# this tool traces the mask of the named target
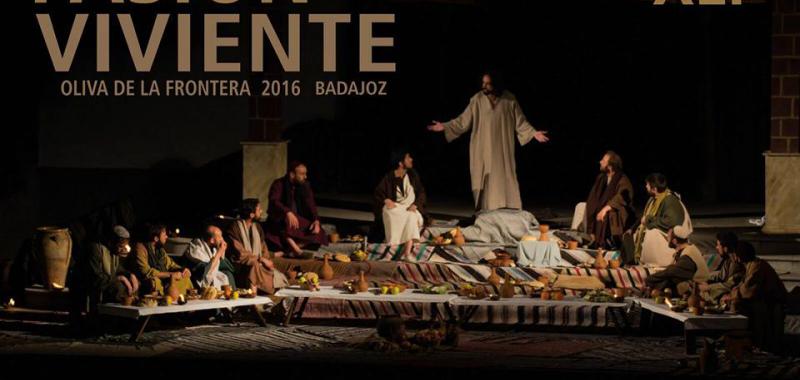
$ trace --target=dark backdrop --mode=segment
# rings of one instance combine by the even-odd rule
[[[748,4],[741,6],[654,6],[648,1],[312,1],[308,6],[279,4],[250,7],[278,19],[290,11],[303,14],[303,74],[284,76],[289,79],[389,80],[389,97],[315,97],[310,94],[284,100],[284,137],[291,139],[290,156],[308,161],[316,191],[332,193],[369,193],[386,168],[390,149],[407,144],[416,152],[417,166],[433,200],[470,200],[467,135],[448,145],[442,136],[424,130],[432,119],[445,121],[460,114],[478,88],[481,71],[491,66],[502,70],[528,118],[538,129],[550,130],[551,144],[532,143],[517,150],[518,175],[526,207],[572,204],[586,195],[604,149],[614,149],[623,156],[627,172],[638,188],[649,171],[663,171],[691,205],[706,202],[763,202],[764,173],[761,154],[768,146],[770,19],[769,4]],[[121,34],[112,20],[112,73],[97,75],[94,71],[94,23],[91,19],[71,74],[54,74],[34,16],[22,9],[18,21],[24,25],[11,34],[10,51],[27,51],[28,57],[15,56],[8,80],[21,94],[8,100],[8,127],[17,137],[3,153],[3,211],[20,216],[10,226],[26,232],[35,224],[63,223],[103,204],[135,193],[144,198],[156,188],[167,187],[171,190],[157,194],[159,207],[152,212],[170,214],[170,204],[181,210],[215,210],[235,203],[241,191],[239,142],[247,137],[248,99],[205,98],[63,98],[55,94],[63,78],[169,78],[238,77],[234,75],[206,75],[200,72],[202,38],[194,38],[195,73],[175,74],[174,18],[171,22],[152,74],[134,74]],[[376,59],[397,61],[396,74],[362,74],[357,71],[357,29],[354,24],[339,29],[339,71],[334,75],[321,74],[320,26],[305,25],[306,15],[315,12],[360,13],[395,12],[397,24],[376,26],[376,34],[395,36],[395,49],[376,49]],[[166,3],[155,6],[129,6],[139,28],[150,28],[156,10],[172,13],[188,10]],[[75,12],[81,9],[53,4],[47,7],[63,40]],[[222,56],[247,62],[247,23],[239,30],[228,28],[223,32],[240,35],[242,50],[226,49]],[[230,7],[203,7],[200,0],[191,6],[195,37],[202,34],[202,12],[237,10]],[[226,186],[194,187],[181,183],[204,184],[214,172],[225,172]],[[18,30],[33,29],[23,37]]]

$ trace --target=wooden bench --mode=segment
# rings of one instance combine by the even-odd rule
[[[727,312],[720,314],[705,314],[697,316],[687,312],[679,312],[671,311],[666,304],[657,304],[653,299],[634,298],[634,302],[639,304],[642,309],[650,311],[653,315],[658,314],[678,321],[683,324],[685,338],[686,354],[696,354],[696,338],[699,336],[704,336],[722,332],[747,330],[748,326],[748,319],[744,316]]]
[[[268,305],[272,305],[273,301],[268,297],[258,296],[254,298],[240,298],[236,300],[192,300],[183,305],[174,304],[169,306],[143,307],[135,306],[124,306],[118,303],[110,303],[97,305],[99,314],[113,316],[135,320],[136,322],[130,338],[130,342],[136,342],[140,338],[152,316],[205,310],[226,309],[239,307],[252,306],[258,318],[258,322],[263,326],[267,324],[261,310],[256,306]]]

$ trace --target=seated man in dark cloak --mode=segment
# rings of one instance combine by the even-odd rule
[[[287,174],[283,177],[276,180],[271,185],[268,196],[269,201],[266,238],[271,250],[286,252],[288,256],[300,256],[304,249],[315,249],[322,245],[327,245],[328,241],[326,233],[322,230],[314,195],[307,177],[308,170],[304,164],[299,162],[291,162]]]
[[[780,277],[769,263],[757,257],[753,245],[744,241],[739,241],[732,257],[745,268],[744,277],[740,283],[735,286],[731,292],[720,299],[722,303],[731,304],[736,313],[747,316],[749,328],[753,335],[753,343],[758,347],[769,352],[780,353],[784,330],[784,306],[788,296],[787,291]]]
[[[634,223],[635,212],[632,207],[633,189],[630,179],[622,172],[622,158],[613,151],[607,151],[600,162],[600,173],[597,177],[587,199],[586,208],[586,232],[594,237],[593,247],[607,249],[620,248],[623,233],[631,228]]]

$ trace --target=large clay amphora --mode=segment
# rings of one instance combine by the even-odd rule
[[[38,227],[34,237],[34,256],[40,266],[42,277],[45,287],[51,290],[60,290],[64,288],[66,281],[72,250],[72,240],[68,229],[55,227]]]

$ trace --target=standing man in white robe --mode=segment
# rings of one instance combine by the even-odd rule
[[[527,120],[513,94],[506,90],[498,73],[485,73],[482,78],[482,90],[472,97],[466,109],[460,116],[446,123],[435,121],[427,128],[434,132],[444,132],[448,143],[471,129],[470,158],[471,183],[476,210],[491,210],[503,208],[518,209],[522,208],[519,186],[516,175],[515,152],[515,136],[523,146],[534,139],[542,143],[549,141],[546,131],[537,131]]]
[[[413,157],[405,150],[400,150],[392,154],[393,170],[386,174],[376,188],[374,194],[376,220],[382,220],[384,226],[385,238],[386,243],[392,245],[404,244],[404,257],[410,254],[414,244],[420,241],[420,232],[424,225],[425,220],[423,216],[426,198],[425,191],[417,173],[413,169]]]

